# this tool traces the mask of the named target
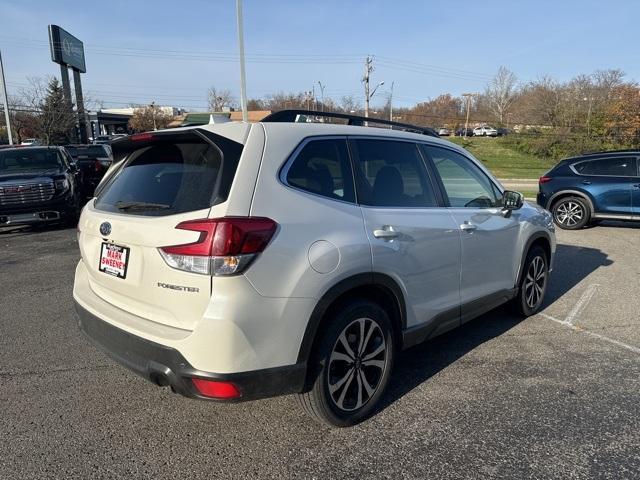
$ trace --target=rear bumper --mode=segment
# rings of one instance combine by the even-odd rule
[[[543,192],[539,191],[536,197],[536,203],[540,206],[546,209],[547,209],[548,200],[548,196]]]
[[[306,364],[302,363],[253,371],[221,374],[194,369],[176,349],[150,341],[120,329],[94,315],[74,301],[76,313],[81,331],[92,341],[116,361],[144,378],[160,386],[169,386],[176,392],[187,397],[211,400],[216,400],[200,395],[190,380],[195,377],[228,382],[232,382],[241,391],[241,397],[230,401],[244,401],[300,392],[304,389]]]

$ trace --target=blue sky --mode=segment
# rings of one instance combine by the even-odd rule
[[[394,80],[394,104],[409,105],[448,92],[457,95],[466,91],[480,91],[501,64],[510,68],[522,82],[547,74],[560,80],[599,69],[621,68],[629,79],[640,79],[640,54],[637,24],[640,13],[640,1],[543,0],[531,1],[502,0],[478,1],[290,1],[244,0],[248,96],[261,97],[271,92],[309,90],[320,81],[326,85],[325,94],[336,99],[351,93],[363,99],[361,79],[365,55],[374,55],[373,82],[386,81],[378,99],[380,103]],[[206,107],[206,89],[212,85],[238,93],[237,43],[234,0],[122,1],[95,2],[63,0],[0,0],[0,44],[10,93],[18,89],[31,76],[59,75],[59,67],[51,62],[48,46],[47,24],[58,24],[85,42],[87,70],[82,82],[91,97],[104,100],[108,106],[122,106],[130,102],[182,105],[196,109]]]

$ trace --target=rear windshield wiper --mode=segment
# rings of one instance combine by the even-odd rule
[[[145,202],[125,201],[119,201],[115,203],[116,207],[121,210],[136,210],[167,209],[171,208],[171,205],[165,204]]]

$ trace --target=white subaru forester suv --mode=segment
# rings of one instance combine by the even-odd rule
[[[520,193],[504,191],[497,180],[467,152],[425,129],[387,124],[385,129],[363,126],[363,118],[322,113],[349,124],[296,122],[306,112],[285,110],[258,123],[228,123],[139,134],[114,142],[115,163],[82,213],[78,227],[81,258],[76,270],[73,296],[82,331],[120,363],[155,383],[192,398],[234,401],[297,393],[303,408],[315,418],[334,426],[354,425],[372,413],[384,393],[398,352],[456,327],[508,301],[524,316],[541,309],[555,249],[553,222],[549,212],[523,201]]]

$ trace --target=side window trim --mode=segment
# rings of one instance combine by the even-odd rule
[[[328,200],[351,205],[358,205],[357,190],[355,185],[354,168],[351,152],[348,140],[346,135],[319,135],[306,137],[296,146],[280,168],[277,177],[279,182],[288,188],[310,195]],[[346,145],[348,159],[351,170],[351,181],[353,185],[354,201],[344,200],[337,198],[329,197],[303,189],[297,186],[290,184],[287,180],[288,173],[297,158],[306,145],[314,141],[320,141],[322,140],[343,140]]]
[[[370,135],[346,135],[352,166],[352,170],[357,204],[362,208],[389,209],[426,209],[443,208],[441,193],[432,174],[429,170],[425,161],[425,157],[420,147],[421,143],[411,139],[397,137]],[[412,144],[417,150],[426,177],[425,179],[433,191],[436,205],[432,206],[373,206],[361,204],[358,195],[358,191],[356,179],[356,157],[353,151],[353,141],[360,140],[390,141],[408,143]]]

